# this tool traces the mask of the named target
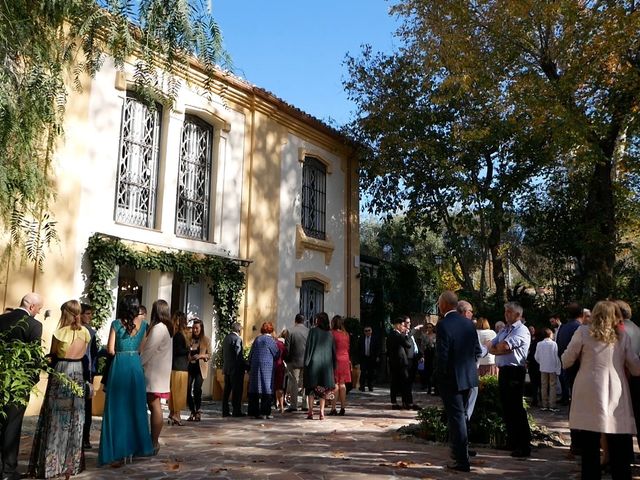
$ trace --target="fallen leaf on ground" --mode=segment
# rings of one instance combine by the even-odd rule
[[[399,468],[408,468],[415,465],[415,463],[410,461],[398,461],[394,463],[382,463],[378,465],[381,466],[385,466]]]

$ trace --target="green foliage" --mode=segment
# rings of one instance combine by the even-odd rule
[[[0,3],[0,147],[0,220],[7,225],[14,210],[34,212],[34,221],[41,225],[55,193],[51,164],[58,139],[63,135],[63,123],[69,88],[81,89],[83,74],[94,75],[101,67],[107,54],[111,56],[118,68],[123,68],[126,61],[134,56],[139,59],[135,66],[135,83],[140,95],[145,98],[162,98],[170,106],[173,102],[192,56],[196,57],[207,80],[205,95],[212,95],[213,72],[217,64],[230,65],[229,58],[223,48],[220,30],[210,14],[209,5],[203,0],[34,0],[13,0]],[[43,250],[36,245],[33,256],[39,263]],[[159,74],[157,67],[165,72]]]
[[[4,407],[11,404],[28,405],[30,394],[39,379],[41,370],[51,376],[55,376],[77,396],[83,396],[83,387],[70,380],[67,376],[56,371],[48,365],[40,342],[24,342],[7,338],[11,330],[0,333],[0,376],[0,416],[3,415]],[[20,321],[14,328],[22,328]]]
[[[482,376],[480,380],[478,396],[470,424],[470,441],[475,443],[488,444],[495,448],[506,448],[506,427],[502,419],[502,409],[500,401],[498,386],[498,378],[494,376]],[[448,431],[446,415],[443,409],[439,407],[429,407],[419,410],[417,417],[421,425],[422,434],[425,438],[441,442],[448,442]],[[528,416],[530,427],[535,428],[532,417]]]
[[[374,294],[373,303],[369,305],[363,302],[362,315],[364,322],[380,328],[387,316],[392,317],[403,314],[431,311],[440,290],[439,272],[435,263],[435,256],[443,250],[442,242],[434,233],[413,225],[405,216],[399,215],[379,222],[365,221],[361,223],[361,252],[362,256],[371,256],[377,259],[374,269],[361,269],[361,295]]]
[[[118,239],[95,234],[89,240],[85,254],[91,265],[87,294],[94,309],[94,327],[99,328],[105,323],[112,311],[114,300],[109,286],[117,265],[126,265],[136,269],[155,270],[166,272],[173,272],[179,275],[183,282],[190,284],[203,280],[207,280],[209,292],[213,297],[218,319],[218,333],[220,340],[231,331],[231,325],[236,321],[239,306],[245,284],[244,275],[236,262],[218,256],[178,252],[159,251],[148,248],[143,251],[137,251],[126,245]]]
[[[443,443],[448,441],[448,431],[446,415],[443,409],[439,407],[427,407],[420,410],[417,415],[417,419],[419,420],[422,432],[422,436],[427,439]]]
[[[362,329],[360,320],[355,317],[344,317],[344,326],[346,331],[352,336],[356,336],[356,337],[362,333]]]
[[[633,2],[577,2],[570,0],[551,2],[492,0],[480,3],[445,0],[398,0],[391,9],[402,22],[397,34],[402,47],[392,55],[376,54],[367,46],[359,58],[347,58],[350,77],[344,85],[357,106],[356,118],[347,128],[361,144],[362,186],[371,200],[370,210],[383,216],[402,209],[415,222],[441,234],[454,262],[452,270],[465,291],[482,299],[486,288],[485,269],[490,271],[497,297],[506,299],[505,263],[509,256],[518,213],[532,196],[554,197],[557,174],[565,175],[578,194],[568,196],[570,211],[557,202],[539,218],[551,234],[566,226],[574,243],[572,252],[565,243],[557,250],[566,256],[550,268],[570,269],[579,278],[578,293],[584,298],[607,297],[614,289],[614,267],[620,239],[633,237],[626,232],[630,225],[637,230],[637,220],[628,222],[628,215],[637,215],[638,181],[640,118],[640,57],[637,49],[640,20]],[[511,264],[532,285],[549,249],[539,248],[528,262],[524,257],[528,252],[516,245]],[[550,218],[552,209],[561,213],[560,218]]]
[[[6,341],[6,331],[0,334],[0,363],[2,367],[0,371],[0,413],[6,405],[14,403],[25,406],[28,402],[30,393],[39,378],[40,369],[45,368],[46,364],[42,347],[36,342],[28,343],[17,341]]]

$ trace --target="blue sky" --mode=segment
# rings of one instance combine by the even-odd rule
[[[385,0],[270,0],[213,0],[213,15],[222,30],[225,47],[232,57],[235,73],[252,83],[271,92],[287,102],[324,121],[334,120],[339,125],[346,123],[353,108],[342,87],[342,81],[347,72],[343,62],[346,54],[359,55],[362,43],[372,44],[374,51],[390,52],[400,43],[392,37],[398,23],[387,14],[391,4]]]

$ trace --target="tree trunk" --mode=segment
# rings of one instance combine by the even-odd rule
[[[501,241],[501,233],[498,221],[497,224],[492,225],[491,231],[488,240],[488,244],[492,259],[492,273],[495,284],[496,292],[496,299],[506,302],[507,298],[506,293],[506,286],[504,270],[503,258],[500,251]]]
[[[584,222],[585,228],[583,235],[584,250],[583,254],[585,270],[585,289],[582,293],[585,300],[591,300],[605,298],[614,293],[613,270],[615,262],[616,229],[615,220],[615,207],[612,176],[612,160],[604,160],[596,164],[590,181]]]

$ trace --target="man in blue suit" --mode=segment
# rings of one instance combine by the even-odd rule
[[[464,472],[470,472],[466,415],[470,391],[474,387],[478,387],[477,359],[482,354],[476,331],[472,324],[468,319],[457,312],[458,300],[457,295],[451,291],[445,291],[440,296],[438,302],[439,311],[443,318],[437,323],[436,338],[436,363],[435,376],[444,405],[447,417],[452,453],[455,463],[446,467],[451,469]]]

